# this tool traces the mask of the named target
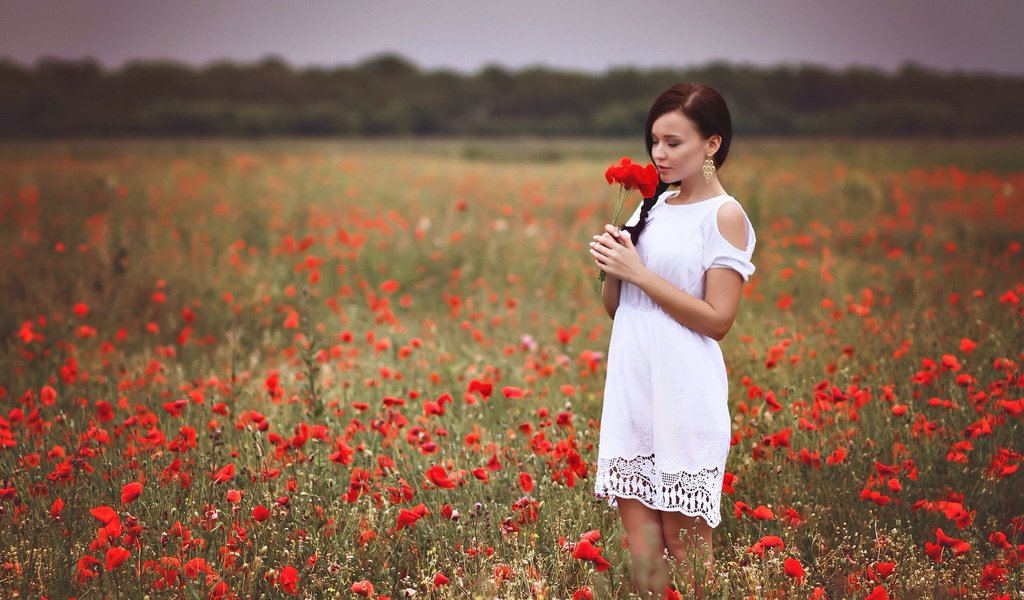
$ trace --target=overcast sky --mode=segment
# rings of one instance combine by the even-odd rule
[[[91,56],[107,67],[118,67],[133,59],[168,58],[200,66],[221,58],[249,62],[275,54],[295,66],[353,64],[384,51],[398,52],[425,69],[448,68],[470,73],[489,63],[515,69],[535,65],[599,72],[615,66],[692,66],[714,60],[760,65],[811,63],[833,67],[864,65],[891,70],[908,61],[939,69],[1024,74],[1024,0],[701,0],[639,0],[611,2],[604,0],[294,0],[289,2],[264,0],[0,0],[0,56],[30,65],[43,56],[74,58]]]

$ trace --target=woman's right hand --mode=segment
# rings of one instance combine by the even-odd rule
[[[596,244],[608,247],[621,246],[622,236],[629,236],[628,232],[621,230],[610,224],[606,224],[602,232],[593,236],[590,252],[598,268],[602,268],[601,262],[597,258],[602,255],[595,250],[593,245]],[[601,288],[602,302],[610,318],[614,318],[619,302],[620,279],[614,275],[607,273]]]
[[[603,231],[593,236],[591,244],[591,248],[590,252],[592,257],[599,268],[603,267],[598,259],[600,256],[594,248],[595,244],[601,245],[611,249],[617,245],[622,245],[621,236],[629,234],[619,229],[611,224],[606,224]]]
[[[625,231],[620,229],[611,224],[606,224],[603,231],[594,237],[605,237],[610,240],[615,240],[616,242],[621,244],[620,236],[629,234]]]
[[[606,224],[606,232],[594,236],[594,240],[591,244],[591,254],[600,269],[609,276],[613,276],[621,280],[633,282],[643,275],[644,269],[642,262],[634,246],[629,232]]]

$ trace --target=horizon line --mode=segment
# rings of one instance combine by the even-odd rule
[[[564,66],[538,62],[513,67],[496,61],[485,61],[473,70],[448,66],[426,66],[414,59],[397,51],[385,50],[368,54],[354,61],[327,64],[318,62],[298,62],[290,60],[279,53],[269,52],[258,57],[245,59],[232,57],[214,58],[203,61],[191,61],[186,59],[157,56],[146,57],[140,56],[122,60],[119,64],[111,64],[91,55],[73,57],[43,54],[34,58],[31,62],[7,55],[0,55],[0,62],[12,63],[29,71],[47,62],[94,63],[105,72],[117,72],[133,66],[152,64],[169,64],[202,70],[224,65],[251,66],[267,63],[282,63],[290,69],[302,72],[354,68],[379,60],[393,58],[408,63],[422,74],[453,73],[465,76],[474,76],[495,68],[514,74],[536,70],[601,76],[622,71],[637,71],[642,72],[695,70],[716,66],[762,70],[786,70],[819,69],[836,73],[867,71],[892,76],[909,69],[920,70],[942,75],[975,75],[1014,78],[1024,78],[1024,71],[1013,72],[988,69],[946,68],[927,65],[909,58],[894,67],[854,63],[838,66],[806,60],[783,61],[766,64],[725,59],[710,59],[705,62],[641,66],[633,64],[610,65],[601,70]]]

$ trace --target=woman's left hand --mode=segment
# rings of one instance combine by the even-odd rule
[[[629,232],[621,230],[609,224],[605,226],[605,233],[593,236],[594,240],[590,244],[590,252],[598,267],[607,273],[620,279],[634,283],[645,269],[633,244]]]

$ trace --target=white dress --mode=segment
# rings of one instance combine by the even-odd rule
[[[731,434],[727,377],[723,356],[717,342],[678,323],[632,283],[623,281],[611,333],[600,432],[595,496],[607,498],[610,506],[617,506],[616,498],[633,498],[654,509],[702,517],[713,528],[719,524],[722,487]],[[754,269],[751,259],[756,239],[746,212],[747,248],[740,251],[722,236],[717,224],[717,208],[736,200],[727,194],[691,204],[674,205],[663,202],[677,192],[669,191],[661,195],[649,212],[648,222],[636,247],[643,265],[682,290],[698,298],[704,298],[706,270],[713,268],[734,268],[746,281]],[[637,221],[640,209],[626,223]]]

